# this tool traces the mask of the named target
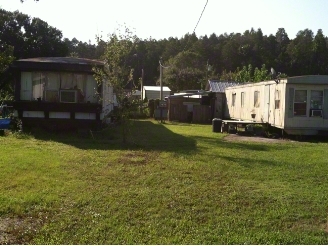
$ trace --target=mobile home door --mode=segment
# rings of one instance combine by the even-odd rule
[[[270,112],[270,85],[265,85],[264,92],[264,113],[263,118],[264,122],[269,122]]]

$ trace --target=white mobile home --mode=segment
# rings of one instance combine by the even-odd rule
[[[225,117],[238,120],[250,120],[262,123],[267,123],[274,127],[282,129],[288,134],[297,135],[316,135],[323,131],[328,131],[328,75],[311,75],[307,76],[291,77],[283,79],[254,83],[250,83],[232,87],[226,88],[227,108]]]

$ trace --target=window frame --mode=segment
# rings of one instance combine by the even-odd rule
[[[322,112],[324,104],[324,90],[311,90],[310,93],[310,112],[309,116],[312,117],[322,117]],[[322,95],[312,95],[316,92],[318,92]],[[314,114],[314,110],[315,111],[320,114],[316,115]],[[320,100],[315,100],[315,99],[319,99]]]
[[[306,89],[295,89],[294,93],[293,108],[293,115],[296,117],[307,117],[307,113],[308,95],[308,90]],[[307,100],[303,101],[305,100],[296,101],[297,93],[297,92],[301,92],[300,91],[306,92],[305,99]],[[296,113],[299,111],[303,111],[305,114]],[[302,105],[303,103],[303,108],[301,109],[299,109]],[[294,108],[296,108],[295,105],[297,105],[297,109]]]
[[[245,92],[241,92],[241,108],[244,108],[245,104],[245,97],[246,93]]]
[[[260,91],[256,90],[255,92],[254,90],[254,108],[259,108],[260,106]]]

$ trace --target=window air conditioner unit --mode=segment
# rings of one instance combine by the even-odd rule
[[[312,109],[311,112],[311,117],[322,117],[322,110],[320,109]]]
[[[77,103],[77,91],[75,90],[61,90],[60,93],[60,102],[67,103]]]

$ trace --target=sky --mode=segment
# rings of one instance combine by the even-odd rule
[[[24,0],[24,4],[18,0],[0,0],[0,7],[8,11],[13,11],[17,10],[32,17],[38,17],[52,26],[62,31],[64,38],[76,38],[80,41],[96,43],[96,36],[102,36],[106,41],[108,35],[126,24],[140,39],[147,39],[152,38],[158,40],[173,37],[181,38],[186,34],[195,32],[198,37],[213,34],[220,35],[226,33],[242,33],[252,28],[256,30],[260,28],[265,35],[275,34],[279,28],[284,28],[290,38],[294,39],[298,31],[308,28],[312,30],[315,36],[318,29],[322,29],[324,35],[328,35],[328,0],[40,0],[36,2],[32,0]]]

